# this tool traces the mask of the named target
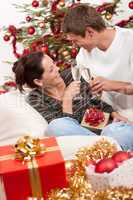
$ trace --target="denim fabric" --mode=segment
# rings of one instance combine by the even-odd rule
[[[63,117],[65,118],[61,118],[55,119],[48,124],[47,130],[46,132],[48,136],[60,136],[81,135],[92,135],[90,136],[95,135],[93,136],[97,135],[91,131],[87,129],[82,127],[77,120],[74,119],[69,117]]]
[[[110,124],[104,128],[101,134],[102,135],[111,137],[117,141],[124,151],[125,150],[133,150],[133,125],[129,125],[123,122],[116,122],[111,124]]]

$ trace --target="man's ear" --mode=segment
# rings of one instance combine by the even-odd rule
[[[94,33],[95,35],[95,30],[92,28],[88,26],[87,28],[86,26],[86,33],[85,31],[86,35],[86,36],[93,37]]]
[[[43,85],[43,84],[42,80],[38,79],[34,79],[33,81],[37,86],[42,87]]]

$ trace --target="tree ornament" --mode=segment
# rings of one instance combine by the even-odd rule
[[[76,58],[78,51],[76,48],[72,48],[71,51],[71,56],[72,58]]]
[[[43,0],[44,7],[45,6],[49,5],[48,4],[48,0]]]
[[[42,21],[38,23],[39,27],[41,28],[45,28],[45,23]]]
[[[30,52],[29,48],[25,48],[23,51],[22,56],[25,56],[29,54]]]
[[[105,9],[106,8],[102,5],[103,6],[98,6],[96,9],[96,10],[98,13],[102,13]]]
[[[28,29],[28,34],[33,35],[35,32],[35,28],[32,26],[31,25]]]
[[[108,12],[105,14],[106,21],[107,20],[111,20],[112,18],[112,14]]]
[[[5,35],[3,38],[5,42],[6,40],[6,42],[10,40],[10,36],[9,35]]]
[[[39,6],[39,1],[35,0],[33,0],[32,5],[34,8],[40,7]]]
[[[30,22],[32,18],[29,16],[27,16],[26,19],[27,22]]]
[[[130,152],[123,151],[119,151],[115,153],[112,157],[112,158],[116,163],[123,162],[125,160],[129,159],[131,157],[129,153]]]
[[[8,28],[8,32],[12,35],[15,35],[17,30],[16,31],[16,27],[14,25],[10,25]]]
[[[96,164],[95,168],[95,172],[98,173],[102,173],[107,172],[108,173],[114,170],[117,166],[115,162],[112,158],[106,158],[101,160]]]
[[[127,25],[128,21],[126,20],[122,20],[116,24],[117,26],[124,27]]]
[[[69,51],[68,50],[64,50],[62,53],[63,56],[65,57],[69,55]]]
[[[133,1],[131,1],[130,3],[129,1],[128,7],[131,9],[133,9]]]
[[[65,1],[64,0],[60,0],[58,4],[57,3],[57,8],[59,9],[63,9],[61,8],[65,6]]]
[[[59,0],[55,1],[54,0],[51,6],[51,10],[53,14],[56,13],[57,9],[57,7]]]
[[[49,50],[48,45],[46,44],[42,46],[41,47],[41,51],[47,54]]]

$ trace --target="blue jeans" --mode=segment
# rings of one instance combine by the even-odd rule
[[[125,150],[133,150],[133,125],[129,125],[123,122],[115,122],[111,124],[110,124],[104,128],[101,134],[102,135],[111,137],[117,141],[124,151]]]
[[[62,136],[79,135],[97,135],[91,131],[87,129],[82,127],[77,120],[74,119],[69,117],[65,117],[63,118],[59,118],[55,119],[48,124],[47,130],[46,132],[48,136]]]

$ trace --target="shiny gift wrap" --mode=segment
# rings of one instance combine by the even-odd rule
[[[18,142],[14,150],[13,146],[6,146],[0,147],[0,200],[23,200],[28,199],[28,197],[37,199],[41,199],[45,200],[48,192],[54,188],[63,188],[67,186],[65,167],[64,160],[58,145],[55,138],[51,137],[52,138],[48,138],[40,140],[30,141],[30,138],[28,138],[26,145],[24,140]]]

